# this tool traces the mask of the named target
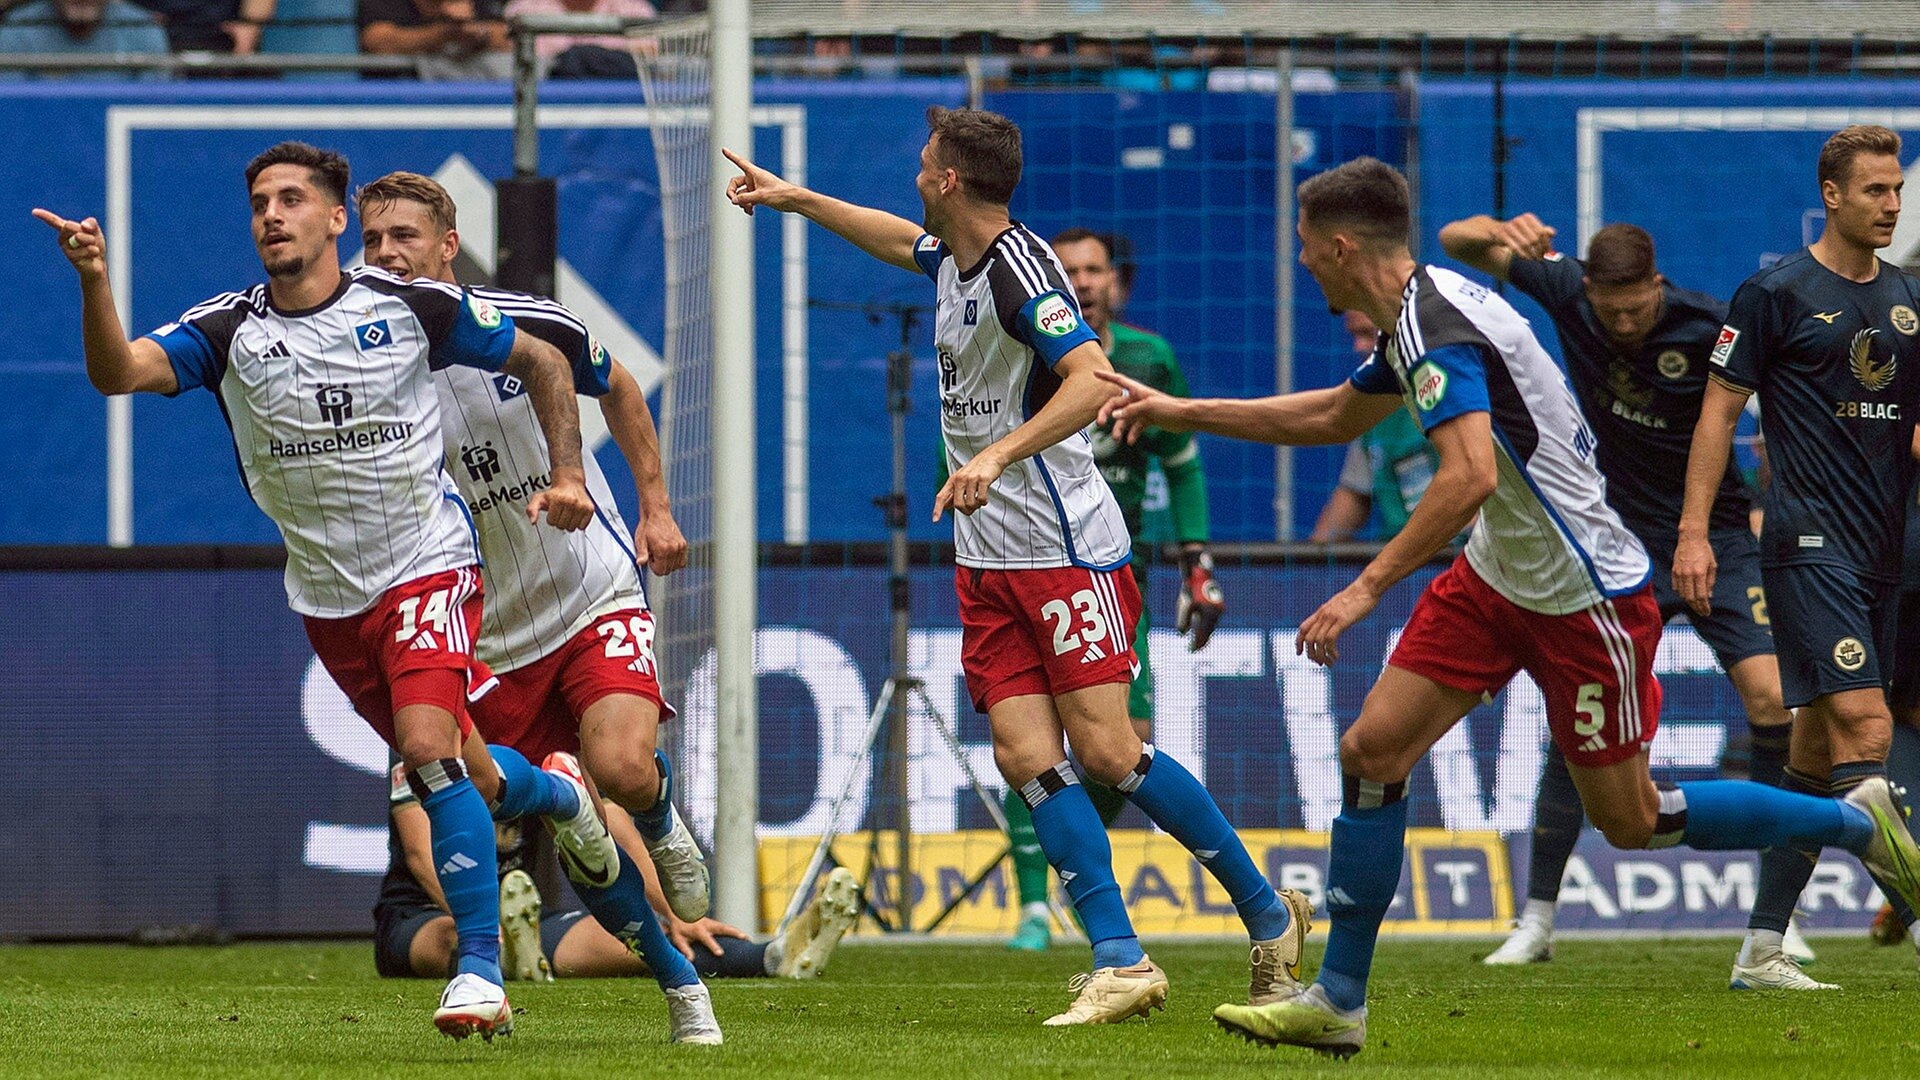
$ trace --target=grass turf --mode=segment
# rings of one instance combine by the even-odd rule
[[[1425,1077],[1686,1075],[1851,1077],[1920,1076],[1920,1034],[1911,1018],[1920,981],[1911,952],[1844,938],[1822,940],[1815,973],[1845,983],[1844,992],[1762,995],[1724,989],[1733,940],[1564,941],[1553,964],[1492,970],[1477,963],[1486,942],[1386,941],[1380,951],[1367,1050],[1348,1064],[1244,1043],[1211,1023],[1211,1007],[1245,995],[1244,953],[1236,943],[1163,945],[1154,952],[1174,980],[1168,1011],[1112,1028],[1045,1030],[1038,1022],[1068,1002],[1064,982],[1084,956],[1068,945],[1043,955],[1012,955],[995,946],[847,946],[836,955],[830,975],[819,982],[719,981],[713,992],[728,1044],[718,1049],[668,1046],[664,1003],[650,981],[586,980],[510,988],[519,1032],[493,1043],[448,1041],[429,1026],[438,983],[377,979],[363,944],[252,944],[218,948],[139,949],[119,946],[0,946],[0,1076],[431,1076],[487,1067],[509,1076],[725,1075],[738,1076],[1070,1077],[1401,1076]]]

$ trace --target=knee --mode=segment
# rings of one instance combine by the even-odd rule
[[[1073,746],[1075,757],[1085,774],[1099,783],[1112,787],[1118,786],[1140,763],[1141,750],[1137,740],[1119,739],[1087,739]]]
[[[1656,824],[1657,808],[1607,806],[1586,808],[1589,818],[1613,847],[1626,850],[1646,849],[1651,842]]]
[[[589,757],[589,771],[596,786],[603,795],[631,811],[648,809],[659,795],[661,784],[659,769],[655,759],[653,740],[649,738],[600,748]]]
[[[1404,779],[1411,770],[1411,762],[1403,760],[1405,754],[1385,739],[1367,734],[1357,725],[1348,729],[1341,737],[1339,748],[1341,767],[1345,774],[1376,782],[1391,783]]]

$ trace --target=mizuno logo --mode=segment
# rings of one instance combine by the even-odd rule
[[[479,866],[475,860],[463,853],[456,852],[453,856],[439,867],[439,873],[444,876],[449,875]]]
[[[1813,318],[1820,320],[1829,325],[1833,325],[1835,319],[1843,312],[1839,311],[1835,311],[1828,313],[1823,313],[1817,312],[1812,314]]]

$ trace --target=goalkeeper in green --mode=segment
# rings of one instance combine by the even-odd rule
[[[1100,429],[1090,431],[1098,464],[1122,510],[1136,550],[1131,566],[1145,598],[1148,553],[1142,549],[1142,519],[1151,459],[1158,459],[1167,482],[1171,513],[1179,546],[1182,586],[1175,618],[1178,631],[1191,634],[1190,649],[1203,648],[1225,609],[1207,552],[1208,506],[1203,469],[1192,434],[1150,430],[1132,444],[1113,439]],[[1160,336],[1119,323],[1113,317],[1119,282],[1109,238],[1077,227],[1054,236],[1051,243],[1080,302],[1081,312],[1117,371],[1174,395],[1188,396],[1187,384],[1170,345]],[[1008,948],[1041,951],[1050,945],[1051,927],[1047,904],[1049,868],[1033,830],[1029,808],[1017,792],[1009,791],[1004,799],[1021,904],[1021,922]],[[1155,705],[1148,643],[1149,615],[1144,606],[1133,646],[1140,665],[1129,695],[1129,714],[1142,739],[1149,738]],[[1104,822],[1110,824],[1127,803],[1124,794],[1096,783],[1085,786]]]

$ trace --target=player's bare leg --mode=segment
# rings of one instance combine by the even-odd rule
[[[1406,814],[1405,781],[1421,756],[1481,700],[1481,695],[1450,688],[1404,669],[1387,666],[1370,692],[1356,721],[1342,738],[1343,806],[1333,826],[1327,890],[1331,926],[1328,947],[1314,983],[1295,994],[1260,1005],[1222,1004],[1212,1014],[1221,1027],[1266,1045],[1294,1044],[1333,1056],[1350,1057],[1364,1047],[1366,1024],[1365,990],[1379,925],[1397,889],[1403,855]]]
[[[1110,843],[1094,807],[1067,758],[1058,704],[1075,711],[1094,705],[1118,704],[1117,727],[1139,747],[1124,719],[1125,684],[1113,684],[1054,698],[1040,694],[1015,695],[989,705],[997,767],[1031,809],[1037,840],[1058,874],[1093,944],[1092,972],[1075,975],[1069,984],[1076,997],[1069,1009],[1045,1021],[1048,1026],[1114,1023],[1164,1005],[1168,984],[1165,973],[1146,956],[1129,921],[1112,868]],[[1094,748],[1100,762],[1110,765],[1124,750],[1124,742],[1117,739]]]
[[[401,705],[394,713],[395,744],[431,826],[433,857],[445,898],[457,929],[456,974],[446,987],[434,1017],[435,1027],[458,1040],[476,1032],[486,1038],[512,1032],[512,1017],[499,964],[499,903],[497,861],[493,824],[485,799],[465,773],[460,726],[453,714],[438,705],[415,703]],[[419,687],[420,677],[463,679],[455,672],[423,672],[401,677],[394,689],[395,696],[432,696]]]
[[[698,846],[671,802],[669,765],[656,748],[660,711],[658,704],[638,694],[614,693],[589,705],[580,721],[581,761],[603,794],[632,815],[661,880],[662,889],[676,917],[691,923],[705,916],[710,906],[709,873]]]

